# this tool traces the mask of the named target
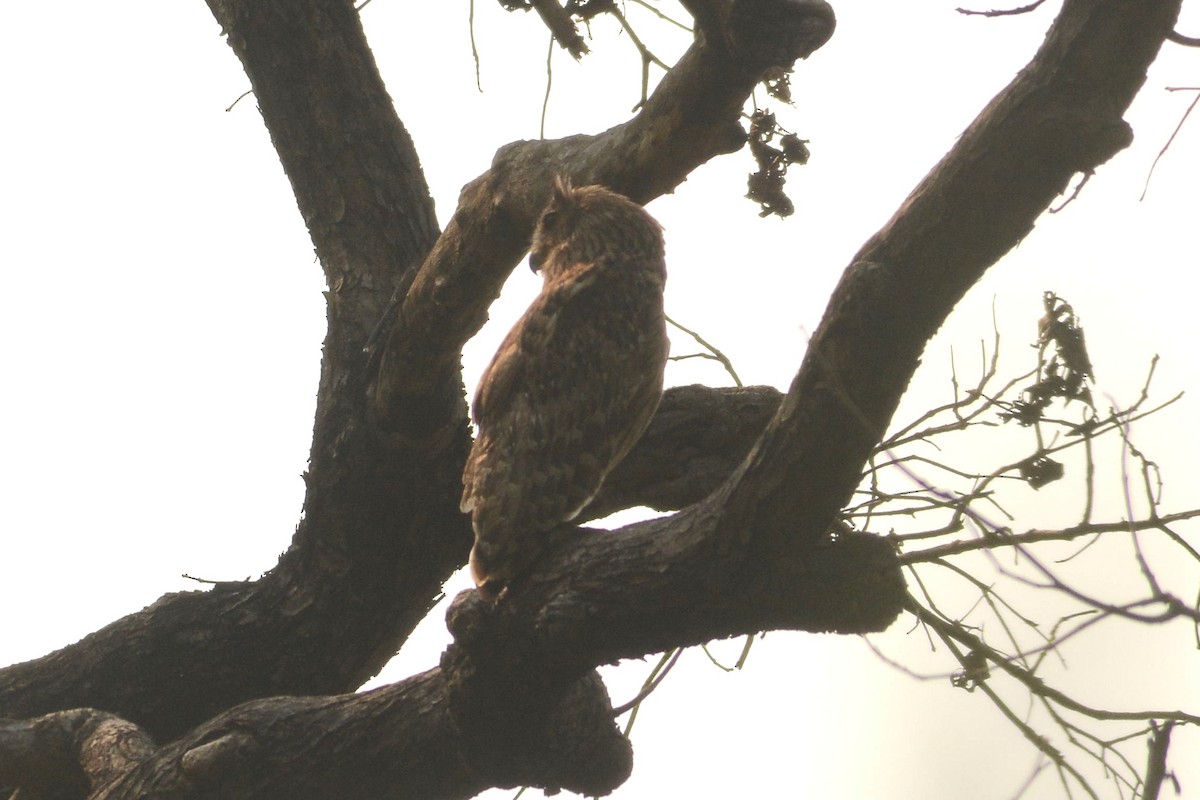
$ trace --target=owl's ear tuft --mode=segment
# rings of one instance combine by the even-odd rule
[[[573,187],[569,175],[562,173],[556,173],[554,178],[553,185],[552,203],[559,204],[570,202],[573,192]]]

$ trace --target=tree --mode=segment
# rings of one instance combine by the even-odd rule
[[[983,114],[848,268],[789,393],[676,390],[663,405],[658,429],[600,507],[610,509],[645,503],[684,510],[668,518],[632,525],[614,536],[586,534],[550,558],[523,593],[492,611],[468,594],[450,615],[457,642],[436,669],[363,697],[343,696],[373,674],[424,615],[447,575],[462,563],[471,540],[457,507],[459,473],[469,436],[458,357],[519,257],[554,172],[606,184],[644,202],[674,187],[702,162],[745,144],[737,116],[759,78],[820,46],[833,30],[825,4],[760,2],[687,4],[698,29],[696,42],[628,122],[599,135],[512,144],[464,191],[453,219],[439,234],[415,153],[385,94],[353,9],[346,4],[210,4],[248,74],[329,280],[329,318],[303,522],[277,567],[261,579],[171,597],[45,659],[12,667],[2,675],[3,713],[15,719],[95,706],[139,725],[141,732],[109,717],[73,712],[8,729],[12,781],[29,793],[74,774],[62,791],[83,795],[83,774],[65,772],[55,758],[76,756],[46,739],[101,731],[123,736],[137,764],[103,792],[112,798],[150,790],[173,795],[276,796],[366,795],[467,796],[487,786],[526,783],[602,792],[621,782],[628,769],[628,744],[616,734],[602,690],[590,671],[598,664],[725,636],[781,628],[849,633],[881,629],[909,602],[892,542],[830,525],[851,498],[930,336],[978,275],[1029,232],[1034,220],[1076,173],[1089,173],[1129,141],[1123,114],[1173,23],[1177,5],[1068,3],[1038,57]],[[646,480],[683,441],[702,455],[675,484]],[[566,31],[553,4],[535,3],[554,31]],[[175,676],[169,685],[129,682],[127,675]]]

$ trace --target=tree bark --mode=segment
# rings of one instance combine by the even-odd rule
[[[251,79],[330,281],[329,316],[305,516],[278,568],[258,582],[169,597],[61,652],[0,672],[0,711],[20,718],[80,705],[114,710],[162,740],[189,731],[93,793],[97,797],[469,797],[488,786],[522,783],[601,794],[620,784],[629,769],[629,747],[616,736],[595,665],[718,637],[776,628],[854,632],[882,629],[896,617],[905,592],[894,551],[875,536],[828,533],[913,374],[925,342],[982,272],[1030,231],[1037,217],[1077,173],[1088,174],[1131,141],[1123,115],[1178,12],[1179,0],[1068,0],[1034,60],[985,110],[846,270],[791,388],[743,460],[738,461],[771,400],[754,404],[741,427],[714,445],[695,435],[681,438],[699,452],[711,446],[722,466],[664,477],[659,488],[683,511],[616,531],[563,535],[526,583],[494,607],[464,592],[448,616],[456,642],[430,672],[365,695],[259,700],[198,723],[250,697],[347,692],[378,668],[424,614],[442,581],[464,559],[471,538],[456,505],[468,433],[457,356],[523,251],[552,174],[565,171],[578,183],[600,181],[643,201],[675,186],[694,166],[744,141],[735,115],[763,69],[804,55],[833,28],[824,3],[777,0],[686,4],[698,19],[698,39],[635,118],[598,136],[510,144],[463,193],[455,217],[435,243],[431,209],[415,156],[383,92],[352,7],[338,0],[209,1]],[[374,359],[362,355],[370,333],[396,286],[399,302]],[[652,437],[624,470],[643,475],[663,455]],[[614,481],[606,507],[659,500]],[[22,759],[7,760],[0,735],[0,783],[26,781]],[[650,434],[678,449],[668,402]],[[685,418],[715,401],[713,392],[681,403]],[[26,743],[26,728],[3,731]]]
[[[458,510],[461,468],[470,440],[458,360],[462,344],[477,330],[504,277],[526,249],[533,216],[543,200],[537,181],[548,187],[553,164],[536,162],[554,143],[516,143],[501,151],[496,169],[475,183],[501,182],[527,206],[515,224],[504,206],[493,218],[463,206],[440,239],[417,155],[387,96],[352,4],[341,0],[211,0],[210,7],[245,69],[327,276],[329,332],[325,341],[303,519],[277,567],[257,581],[219,583],[210,591],[172,594],[56,653],[0,671],[0,715],[26,718],[65,708],[99,707],[135,722],[159,739],[173,737],[241,701],[284,694],[329,694],[353,690],[381,668],[437,600],[443,582],[464,563],[472,541],[469,525]],[[598,137],[569,137],[557,151],[558,165],[582,179],[603,169],[644,200],[681,182],[691,169],[714,154],[739,148],[744,137],[736,118],[769,54],[780,58],[804,56],[830,36],[833,14],[821,0],[795,0],[779,5],[795,23],[781,26],[778,12],[759,36],[750,20],[742,20],[741,55],[726,40],[693,46],[634,120]],[[386,370],[365,349],[393,294],[406,299],[388,340],[411,336],[383,354]],[[376,375],[401,402],[403,424],[388,425],[397,404],[377,401],[388,392],[370,388]],[[396,367],[404,344],[419,354],[411,368]],[[436,240],[439,245],[412,285],[418,268]],[[469,326],[445,320],[446,311],[468,318]],[[487,268],[488,277],[477,282],[470,269]],[[461,288],[449,275],[467,276]]]

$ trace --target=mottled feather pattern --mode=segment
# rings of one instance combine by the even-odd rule
[[[642,435],[659,402],[668,347],[662,301],[665,272],[661,229],[641,207],[622,196],[598,186],[574,188],[561,179],[534,232],[530,262],[543,271],[543,289],[504,340],[482,378],[472,407],[478,434],[464,471],[463,511],[470,511],[477,540],[471,558],[472,574],[481,591],[494,598],[529,569],[543,551],[550,531],[575,517],[599,489],[605,476]]]

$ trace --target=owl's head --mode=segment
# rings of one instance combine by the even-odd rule
[[[622,262],[661,262],[663,251],[662,227],[638,204],[624,196],[599,185],[573,187],[568,177],[560,174],[555,177],[551,199],[543,210],[533,232],[530,255],[530,265],[534,272],[542,271],[547,280],[577,264],[614,260]]]

